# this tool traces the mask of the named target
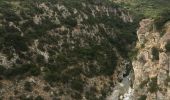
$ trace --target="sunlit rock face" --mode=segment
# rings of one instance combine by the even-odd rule
[[[170,29],[170,25],[168,21],[162,25],[165,27],[162,27],[164,31],[161,31],[155,28],[156,25],[155,20],[151,19],[143,19],[139,24],[140,26],[137,31],[138,42],[137,42],[136,46],[136,50],[138,51],[136,55],[133,59],[132,61],[133,71],[126,77],[124,77],[122,81],[118,84],[116,86],[113,90],[112,95],[108,96],[107,100],[170,100],[170,96],[169,91],[170,93],[170,64],[169,66],[170,60],[170,38],[169,36],[170,32],[169,27]],[[163,35],[159,32],[164,32],[164,34]]]
[[[150,19],[145,19],[140,22],[140,26],[138,31],[137,32],[138,37],[139,41],[137,44],[136,48],[140,49],[137,55],[137,58],[132,62],[134,71],[134,76],[135,78],[133,82],[133,88],[135,92],[134,92],[133,96],[134,98],[132,99],[136,100],[140,99],[141,100],[145,99],[148,100],[169,100],[170,98],[170,93],[169,95],[170,87],[170,82],[169,78],[170,68],[169,62],[170,62],[169,56],[169,52],[165,47],[167,43],[170,39],[169,35],[170,33],[169,29],[170,27],[168,23],[166,25],[165,34],[161,37],[159,31],[158,33],[154,27],[154,21]]]

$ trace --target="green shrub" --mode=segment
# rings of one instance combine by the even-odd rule
[[[42,64],[43,64],[45,60],[44,61],[44,56],[39,54],[38,54],[36,58],[36,62]]]
[[[43,97],[39,96],[38,96],[34,99],[37,100],[44,100]]]
[[[36,76],[40,75],[41,72],[39,67],[35,66],[31,68],[30,69],[29,71],[30,75]]]
[[[140,96],[141,97],[137,100],[146,100],[147,96],[145,95],[144,95]]]
[[[79,92],[77,92],[71,95],[74,99],[75,100],[82,100],[82,94]]]
[[[170,82],[170,76],[168,76],[166,80],[168,82]]]
[[[152,51],[153,60],[159,60],[159,52],[158,48],[154,47],[153,46]]]
[[[79,76],[82,72],[83,74],[83,68],[81,67],[76,67],[78,68],[71,69],[66,72],[66,74],[67,74],[71,77]]]
[[[26,97],[28,96],[24,94],[19,96],[20,100],[33,100],[33,96]]]
[[[27,73],[29,74],[27,75],[34,75],[35,76],[40,74],[40,70],[36,65],[32,64],[24,64],[26,65],[22,65],[21,67],[16,68],[16,71],[22,74]]]
[[[77,24],[77,20],[75,18],[69,17],[68,18],[64,20],[64,24],[70,27],[75,27]]]
[[[17,76],[23,77],[25,75],[32,76],[30,75],[36,76],[40,74],[40,70],[36,65],[32,64],[26,64],[19,66],[15,66],[15,65],[11,68],[4,70],[4,76],[7,78],[15,78]]]
[[[170,39],[165,46],[165,47],[168,53],[169,51],[170,53]]]
[[[16,12],[10,9],[4,9],[3,14],[4,18],[8,21],[12,21],[12,22],[16,21],[20,21],[21,20],[19,16],[16,14],[14,13]]]
[[[60,81],[61,78],[60,73],[54,72],[46,72],[44,76],[44,78],[46,81],[52,83],[50,82],[55,82]]]
[[[70,78],[71,80],[71,76],[63,74],[60,72],[55,72],[47,71],[49,72],[45,72],[44,77],[45,80],[50,83],[59,82],[65,83],[69,81]]]
[[[29,82],[25,82],[24,87],[25,90],[31,92],[32,92],[33,89],[31,83]]]
[[[170,76],[168,76],[164,82],[165,85],[168,86],[168,84],[170,81]]]
[[[0,75],[4,75],[3,74],[6,69],[4,66],[0,65]]]
[[[139,50],[135,48],[135,49],[132,50],[132,51],[128,53],[128,56],[131,60],[136,59],[138,51]]]
[[[28,49],[26,42],[26,38],[19,36],[21,35],[15,34],[7,34],[9,35],[5,36],[4,43],[6,47],[11,47],[11,46],[15,48],[17,52],[18,51],[27,51]]]
[[[83,86],[84,88],[83,84],[84,85],[83,81],[79,80],[73,80],[71,83],[71,88],[72,88],[80,92],[83,92]]]
[[[159,30],[163,29],[164,26],[166,22],[168,22],[170,19],[170,11],[169,10],[165,10],[158,15],[160,16],[156,18],[155,21],[156,28]]]
[[[152,93],[157,92],[159,88],[157,84],[157,77],[153,77],[155,78],[151,78],[151,81],[150,79],[148,90]]]

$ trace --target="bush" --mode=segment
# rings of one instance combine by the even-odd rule
[[[30,69],[29,71],[30,75],[36,76],[40,75],[41,72],[39,67],[35,66],[31,68]]]
[[[159,60],[159,52],[158,48],[154,47],[153,46],[152,51],[153,60]]]
[[[38,96],[34,99],[37,100],[44,100],[43,97],[39,96]]]
[[[74,98],[74,100],[82,100],[82,96],[80,92],[76,92],[70,96]]]
[[[147,96],[146,95],[142,95],[138,100],[146,100]]]
[[[164,26],[166,22],[168,22],[170,19],[170,11],[169,10],[165,10],[165,11],[161,13],[157,19],[155,19],[155,24],[157,29],[159,30],[163,29]]]
[[[6,69],[4,66],[0,65],[0,75],[4,75],[3,74]]]
[[[167,52],[170,52],[170,40],[169,40],[166,45],[165,47]]]
[[[26,97],[28,96],[26,95],[21,95],[19,96],[20,100],[33,100],[33,96]]]
[[[31,83],[29,82],[25,82],[24,87],[25,90],[31,92],[32,92],[33,89]]]
[[[60,73],[54,72],[46,72],[44,76],[44,79],[48,82],[53,82],[60,81],[61,77],[60,79]]]
[[[5,8],[3,14],[4,14],[4,18],[8,21],[20,21],[21,20],[19,16],[16,14],[15,15],[15,11],[8,9],[5,10]]]
[[[149,85],[148,90],[152,93],[157,92],[159,88],[157,84],[157,77],[151,78],[151,81],[149,83]]]
[[[83,83],[84,85],[83,81],[79,80],[73,80],[71,83],[71,88],[72,88],[80,92],[83,92],[83,86],[84,88]]]
[[[128,55],[129,59],[134,60],[132,59],[136,59],[138,51],[138,49],[134,48],[136,49],[132,49],[132,51],[128,53]]]
[[[37,63],[43,64],[44,62],[44,56],[39,54],[38,54],[36,58]]]
[[[20,66],[15,66],[14,64],[13,68],[8,69],[4,70],[4,75],[6,78],[10,78],[18,76],[23,77],[25,75],[29,75],[30,76],[31,75],[36,76],[40,74],[40,70],[36,65],[32,64],[27,64]]]
[[[19,75],[20,74],[23,74],[28,73],[30,75],[35,75],[35,76],[40,74],[40,70],[36,65],[32,64],[26,64],[24,65],[23,65],[20,67],[14,69],[16,73],[17,71]]]
[[[21,35],[15,34],[9,34],[5,36],[5,38],[4,43],[6,47],[11,47],[11,46],[15,48],[15,50],[20,51],[27,51],[28,49],[26,42],[26,38],[19,36]]]
[[[168,84],[170,81],[170,76],[168,76],[164,82],[165,85],[168,86]]]
[[[64,24],[68,25],[70,27],[75,27],[77,24],[77,20],[74,18],[68,17],[68,18],[64,20]]]

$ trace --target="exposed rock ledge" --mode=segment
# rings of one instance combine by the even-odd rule
[[[170,100],[170,64],[169,66],[170,60],[170,54],[166,49],[165,47],[167,43],[170,39],[170,22],[165,25],[165,33],[162,37],[155,27],[154,22],[154,20],[150,19],[144,19],[140,22],[140,26],[137,32],[138,40],[136,47],[138,51],[137,57],[132,61],[133,69],[134,71],[133,76],[129,76],[124,79],[122,83],[121,83],[116,87],[115,88],[112,94],[112,95],[107,98],[109,100]],[[125,82],[125,80],[130,79],[134,78],[132,88],[129,84],[130,80]],[[122,92],[123,93],[125,94],[123,96]]]
[[[155,30],[154,20],[149,19],[145,19],[141,21],[140,26],[140,27],[137,32],[138,37],[139,41],[137,44],[136,48],[139,50],[136,60],[133,61],[133,65],[135,80],[134,78],[133,88],[135,92],[134,91],[133,97],[134,95],[134,100],[143,99],[141,98],[146,98],[146,100],[170,100],[170,87],[169,74],[170,68],[169,64],[170,60],[169,58],[169,54],[165,47],[166,44],[169,39],[170,41],[170,25],[167,24],[166,27],[166,31],[164,35],[164,36],[161,37],[159,32]]]

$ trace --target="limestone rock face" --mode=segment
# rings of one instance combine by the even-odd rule
[[[170,29],[169,31],[170,25],[168,24],[166,24],[166,31],[164,35],[165,36],[160,37],[159,32],[157,32],[154,28],[154,21],[150,19],[145,19],[140,22],[140,26],[137,32],[137,34],[139,42],[138,42],[136,47],[139,51],[137,55],[137,57],[132,63],[134,72],[134,76],[135,78],[133,84],[133,88],[135,92],[134,91],[133,98],[135,100],[139,100],[137,99],[144,100],[141,98],[146,98],[146,100],[170,100],[170,92],[169,94],[170,88],[170,79],[169,81],[170,73],[170,67],[169,63],[170,61],[169,56],[170,56],[169,52],[165,49],[165,45],[166,45],[168,40],[170,40],[170,37],[168,37],[170,34]]]

